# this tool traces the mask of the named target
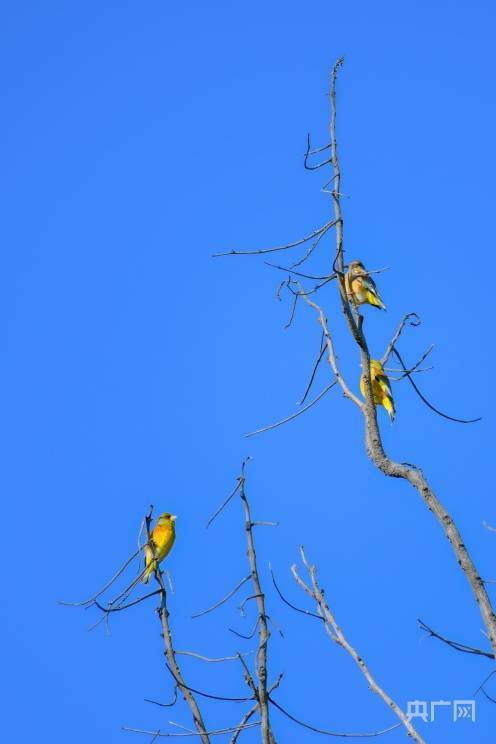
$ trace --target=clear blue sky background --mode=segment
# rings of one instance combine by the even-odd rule
[[[284,640],[273,634],[269,675],[286,674],[276,698],[296,715],[318,726],[340,731],[373,731],[396,721],[370,690],[348,656],[331,644],[315,622],[291,612],[271,591],[267,568],[270,559],[288,598],[309,607],[288,572],[302,541],[318,570],[339,621],[378,679],[398,701],[470,698],[491,667],[490,662],[457,653],[432,640],[422,640],[416,617],[464,643],[485,646],[478,610],[443,533],[411,487],[380,476],[365,457],[360,414],[335,391],[301,418],[274,432],[246,441],[242,434],[294,411],[316,352],[319,330],[311,311],[301,306],[294,328],[283,331],[289,307],[273,298],[280,275],[253,258],[209,258],[218,249],[263,247],[297,239],[329,219],[331,203],[319,190],[324,177],[301,169],[307,130],[318,144],[326,141],[328,72],[337,55],[347,55],[339,81],[339,143],[342,155],[346,256],[393,269],[378,280],[389,312],[365,311],[371,349],[381,354],[403,312],[416,310],[423,326],[406,334],[400,348],[410,363],[433,341],[435,371],[418,379],[431,401],[456,416],[485,416],[480,424],[465,427],[439,419],[423,406],[406,382],[394,386],[398,417],[392,428],[380,411],[386,448],[394,458],[420,464],[458,523],[483,577],[496,577],[496,537],[481,526],[496,521],[492,484],[494,408],[489,382],[495,361],[491,350],[493,241],[495,130],[494,8],[490,2],[347,2],[148,2],[24,2],[3,4],[1,57],[2,117],[1,317],[3,550],[3,735],[8,742],[101,743],[143,739],[120,731],[121,725],[168,729],[168,719],[190,725],[185,704],[163,712],[142,699],[168,699],[173,685],[164,666],[153,600],[113,619],[110,637],[102,626],[88,634],[97,613],[61,608],[56,600],[83,598],[99,586],[134,548],[140,523],[149,503],[178,514],[178,540],[167,562],[177,589],[170,602],[176,647],[215,656],[254,647],[229,633],[228,626],[248,633],[255,608],[242,620],[237,609],[244,592],[215,615],[192,621],[189,616],[222,596],[247,572],[241,506],[235,501],[208,532],[204,522],[231,488],[243,457],[252,454],[248,490],[256,518],[280,520],[279,529],[260,529],[256,540],[271,614],[284,630]],[[493,742],[496,707],[478,694],[477,723],[451,723],[446,708],[422,730],[428,742]],[[214,694],[245,695],[246,689],[237,665],[211,665],[185,658],[183,671],[189,683]],[[335,330],[340,359],[356,390],[360,370],[331,285],[320,294]],[[204,713],[210,727],[236,723],[245,709],[239,704],[207,702]],[[323,740],[273,712],[279,743]],[[319,274],[329,267],[330,242],[308,267]],[[401,729],[383,738],[391,743],[407,740]],[[323,367],[315,391],[330,378]],[[496,678],[486,689],[496,697]]]

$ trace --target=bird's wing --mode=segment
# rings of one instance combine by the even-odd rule
[[[379,298],[379,294],[375,282],[369,274],[368,276],[364,276],[362,279],[365,286],[371,292]]]
[[[144,549],[145,563],[146,568],[151,562],[153,558],[152,550],[148,544],[146,544]]]
[[[389,380],[386,375],[382,374],[378,374],[375,378],[380,387],[382,391],[386,394],[392,399],[392,393],[390,385]]]

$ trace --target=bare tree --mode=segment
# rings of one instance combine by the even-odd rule
[[[364,316],[359,313],[359,306],[351,301],[346,288],[346,266],[344,258],[344,223],[341,205],[341,174],[336,137],[336,83],[338,72],[344,60],[339,58],[332,69],[330,84],[330,143],[321,148],[311,149],[309,137],[304,163],[306,168],[316,170],[330,165],[333,174],[326,186],[332,185],[331,195],[334,213],[333,219],[301,241],[263,250],[264,252],[288,250],[302,243],[313,241],[303,257],[286,267],[275,266],[288,272],[288,277],[283,284],[293,295],[292,319],[297,300],[301,297],[315,313],[321,329],[323,339],[316,364],[320,364],[325,352],[334,378],[320,397],[335,384],[339,385],[345,397],[358,407],[364,418],[364,443],[369,458],[378,469],[387,476],[406,480],[415,488],[428,508],[434,515],[452,547],[460,567],[467,579],[479,608],[493,651],[496,652],[496,616],[481,576],[452,517],[435,494],[426,477],[418,466],[394,461],[385,451],[377,418],[370,376],[370,353],[364,329]],[[344,317],[351,337],[358,351],[365,384],[365,401],[358,397],[341,372],[330,325],[324,309],[314,299],[324,283],[336,281]],[[444,413],[431,404],[421,392],[412,377],[431,349],[428,349],[419,361],[409,369],[405,364],[398,348],[398,343],[406,325],[418,325],[419,319],[416,313],[407,313],[402,319],[381,360],[384,365],[393,354],[401,365],[401,376],[410,382],[424,403],[444,418],[464,424],[473,423],[481,419],[461,419]],[[335,228],[335,246],[332,258],[332,271],[325,277],[315,277],[296,270],[314,251],[331,228]],[[310,289],[305,289],[300,282],[301,276],[317,279],[319,283]],[[330,157],[314,165],[309,165],[312,157],[324,151],[330,152]],[[215,254],[215,256],[238,255],[237,250]],[[259,433],[276,425],[272,425],[252,433]],[[275,424],[284,423],[295,415]]]
[[[346,651],[359,668],[372,691],[380,698],[398,722],[382,730],[362,733],[342,732],[320,727],[299,718],[273,696],[282,679],[281,673],[269,682],[269,655],[272,619],[267,610],[267,600],[255,545],[255,528],[277,526],[276,522],[254,521],[246,492],[246,460],[233,489],[206,524],[208,528],[235,497],[239,496],[243,515],[249,573],[218,601],[193,616],[198,619],[227,603],[244,587],[250,584],[250,594],[241,602],[240,611],[244,614],[246,607],[256,607],[254,627],[248,636],[232,630],[240,639],[248,640],[259,634],[253,669],[247,654],[235,648],[232,655],[220,658],[209,657],[189,650],[177,651],[174,646],[167,600],[167,590],[162,569],[157,565],[155,572],[156,589],[134,599],[128,599],[139,585],[144,572],[140,570],[130,583],[106,604],[101,604],[100,597],[111,589],[147,545],[154,550],[150,534],[152,510],[146,515],[140,535],[146,533],[146,540],[101,589],[85,601],[73,604],[86,607],[94,606],[102,613],[99,622],[156,596],[166,666],[173,685],[173,701],[161,706],[168,707],[175,705],[179,693],[188,704],[195,728],[189,729],[175,723],[182,731],[151,730],[127,727],[126,731],[157,737],[196,737],[206,744],[215,736],[231,734],[230,743],[235,744],[246,729],[259,729],[262,744],[277,744],[271,716],[275,709],[299,727],[327,736],[341,738],[377,737],[402,726],[407,735],[420,744],[424,741],[407,715],[386,690],[380,686],[365,660],[355,649],[339,625],[317,577],[317,568],[309,563],[301,547],[301,556],[308,578],[304,580],[294,564],[292,573],[298,585],[315,604],[316,612],[300,608],[284,597],[272,572],[274,589],[284,603],[295,611],[318,620],[331,640]],[[330,80],[330,142],[322,147],[312,149],[309,136],[304,160],[304,168],[315,171],[330,166],[331,176],[323,188],[332,198],[333,216],[324,225],[296,241],[275,247],[245,251],[229,250],[213,255],[224,256],[280,254],[305,245],[305,251],[288,266],[266,262],[270,268],[287,273],[278,290],[278,296],[289,292],[291,304],[288,326],[292,324],[297,309],[303,302],[313,312],[319,325],[320,337],[318,351],[298,411],[279,421],[251,432],[247,436],[257,435],[285,424],[314,406],[333,388],[339,387],[346,398],[359,409],[364,421],[364,442],[367,455],[379,471],[387,476],[406,480],[415,488],[447,537],[477,602],[492,650],[476,649],[448,639],[422,623],[423,630],[457,650],[494,659],[496,655],[496,617],[485,586],[453,519],[434,493],[419,466],[393,461],[385,451],[378,423],[370,370],[371,357],[364,328],[364,317],[350,295],[345,274],[351,268],[345,263],[343,214],[341,208],[341,176],[336,137],[336,84],[338,72],[343,62],[341,57],[333,67]],[[246,696],[215,695],[188,686],[178,660],[181,655],[191,656],[207,663],[238,662],[248,689]],[[363,373],[364,399],[360,398],[342,373],[334,340],[334,326],[317,300],[319,291],[331,282],[335,284],[351,342],[350,349],[359,356]],[[421,391],[413,376],[427,370],[421,366],[432,350],[431,345],[412,366],[406,365],[397,346],[406,328],[417,326],[421,321],[415,312],[404,315],[380,360],[384,366],[393,355],[399,364],[397,381],[408,380],[423,403],[441,417],[464,424],[473,423],[479,419],[463,419],[446,414],[431,403]],[[209,730],[198,702],[199,698],[249,704],[239,723]],[[300,267],[324,244],[323,240],[331,231],[335,231],[335,244],[329,256],[329,273],[321,276],[303,272]],[[331,380],[317,396],[304,406],[313,386],[318,367],[326,357],[331,373]],[[383,272],[385,267],[364,272],[368,275]],[[317,282],[310,287],[303,286],[304,279]],[[314,161],[316,156],[325,158],[319,162]]]

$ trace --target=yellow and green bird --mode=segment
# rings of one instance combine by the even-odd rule
[[[390,385],[389,380],[380,361],[374,359],[370,359],[370,371],[371,383],[374,401],[375,405],[383,405],[389,415],[392,423],[394,421],[395,413],[395,408]],[[365,381],[363,373],[360,380],[360,390],[365,398]]]
[[[153,550],[150,544],[146,544],[144,549],[145,557],[145,571],[141,581],[146,584],[158,565],[169,553],[175,541],[175,524],[176,516],[166,512],[160,515],[157,520],[154,528],[151,533],[150,538],[153,545]]]
[[[358,260],[355,260],[350,263],[345,278],[346,291],[349,299],[357,307],[363,304],[369,304],[380,309],[387,310],[379,295],[375,282],[367,272],[362,262]]]

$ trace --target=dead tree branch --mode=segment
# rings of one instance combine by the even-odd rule
[[[340,204],[340,172],[337,151],[335,123],[336,119],[336,77],[343,60],[339,59],[334,68],[331,77],[331,123],[330,127],[333,158],[334,182],[333,198],[336,227],[336,245],[334,267],[338,274],[342,308],[352,336],[359,347],[366,392],[365,401],[362,405],[355,396],[346,395],[361,407],[365,424],[365,442],[367,454],[375,466],[387,476],[405,479],[415,488],[430,511],[434,514],[450,543],[460,566],[468,581],[478,605],[494,652],[496,653],[496,616],[483,582],[467,549],[454,520],[436,496],[422,472],[419,468],[395,462],[385,452],[378,424],[376,407],[374,403],[370,379],[370,357],[366,340],[362,330],[363,318],[356,312],[354,318],[347,298],[343,272],[344,261],[343,244],[343,222]],[[329,361],[335,373],[335,361],[330,356]],[[321,309],[317,307],[321,321],[324,315]],[[405,323],[397,330],[398,338]],[[409,375],[410,383],[415,384]],[[345,383],[343,389],[348,389]]]
[[[155,572],[155,579],[158,585],[160,592],[160,604],[157,611],[161,624],[164,647],[164,651],[170,671],[174,678],[178,688],[181,692],[190,709],[198,733],[203,744],[209,744],[210,738],[204,723],[202,715],[193,693],[186,684],[182,676],[181,671],[176,658],[169,621],[169,612],[167,606],[167,594],[161,571],[155,555],[155,547],[150,532],[151,515],[146,516],[146,529],[148,544],[151,548],[154,555],[155,563],[156,567]]]
[[[296,418],[304,413],[316,404],[328,392],[337,384],[336,380],[327,386],[309,403],[301,409],[287,417],[275,423],[246,434],[245,437],[248,438],[256,435],[276,428]]]
[[[244,508],[245,518],[245,527],[248,551],[248,556],[258,613],[259,640],[256,664],[256,669],[258,681],[257,696],[260,711],[262,740],[262,744],[275,744],[275,740],[271,729],[269,711],[269,703],[267,689],[267,647],[270,636],[267,623],[267,616],[265,608],[265,598],[260,582],[252,528],[252,521],[251,512],[245,489],[245,477],[243,472],[240,477],[240,497]]]
[[[323,618],[325,628],[331,639],[351,656],[368,682],[370,689],[377,694],[398,718],[409,734],[418,744],[425,744],[424,740],[412,725],[408,717],[396,703],[376,681],[362,657],[357,652],[353,646],[348,642],[329,607],[324,595],[324,591],[320,586],[317,580],[316,567],[308,562],[302,545],[300,550],[303,563],[310,577],[311,585],[307,584],[300,576],[295,564],[290,568],[297,583],[316,604],[318,614]]]
[[[450,639],[438,633],[431,628],[420,619],[418,619],[419,627],[428,633],[428,637],[432,637],[441,641],[450,647],[458,651],[474,655],[483,656],[490,659],[496,659],[494,654],[478,648],[466,645]]]
[[[248,575],[238,582],[235,587],[231,590],[222,598],[212,606],[204,610],[199,612],[192,615],[192,618],[197,618],[209,613],[213,611],[222,605],[232,597],[246,582],[250,580],[251,576],[252,575]]]
[[[323,236],[327,231],[333,227],[335,223],[331,220],[321,227],[300,240],[271,248],[246,251],[241,251],[233,250],[212,254],[212,257],[219,257],[231,255],[260,255],[285,250],[299,246],[317,237],[319,238]]]

